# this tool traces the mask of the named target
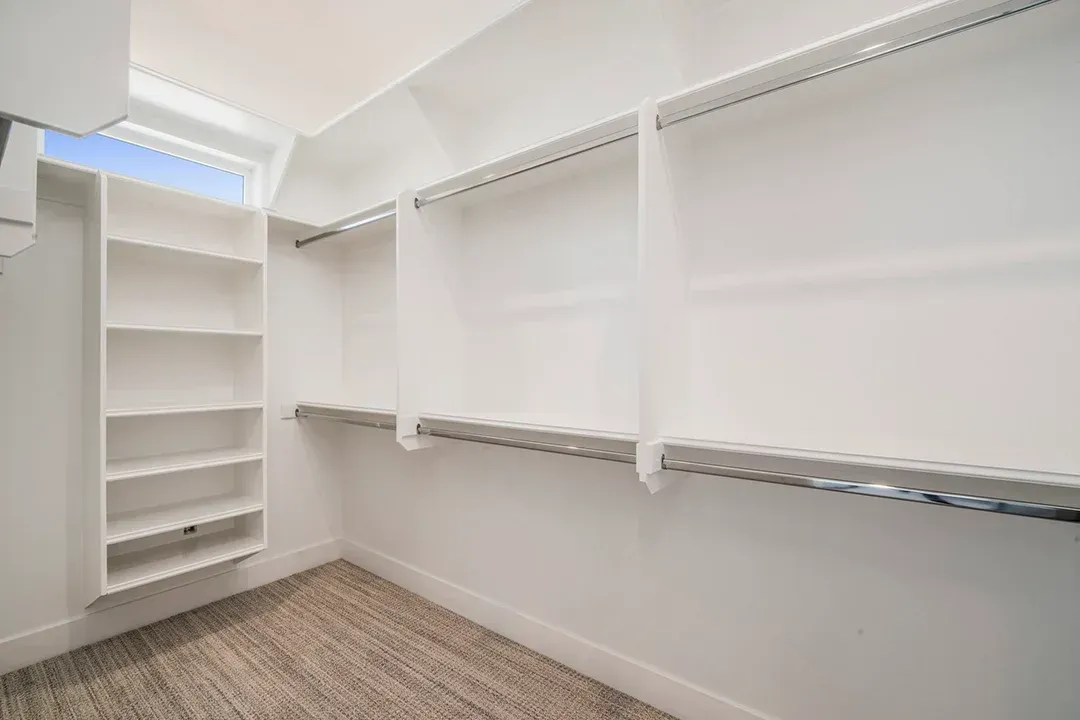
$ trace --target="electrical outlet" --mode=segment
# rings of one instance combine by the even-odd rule
[[[188,526],[183,528],[183,536],[193,535],[197,533],[198,529],[198,525]]]

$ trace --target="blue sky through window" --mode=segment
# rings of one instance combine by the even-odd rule
[[[71,162],[237,203],[244,202],[244,176],[158,151],[98,134],[77,138],[50,131],[45,131],[45,155]]]

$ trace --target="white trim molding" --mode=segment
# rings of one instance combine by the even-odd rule
[[[641,662],[493,600],[392,557],[348,540],[341,540],[341,548],[344,559],[489,629],[609,686],[684,720],[775,720],[768,716]]]
[[[273,557],[263,559],[258,556],[250,562],[237,566],[230,566],[211,576],[155,593],[108,605],[99,609],[92,607],[85,613],[21,634],[0,639],[0,675],[208,604],[341,558],[339,540],[328,540]]]

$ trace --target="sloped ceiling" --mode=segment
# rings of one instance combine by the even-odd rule
[[[524,0],[132,0],[132,63],[233,103],[310,136],[356,105],[445,50],[457,44],[522,4]]]

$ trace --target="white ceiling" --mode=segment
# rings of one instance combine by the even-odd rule
[[[521,4],[524,0],[132,0],[132,62],[266,117],[302,133],[312,135],[350,109],[445,50],[456,45]]]

